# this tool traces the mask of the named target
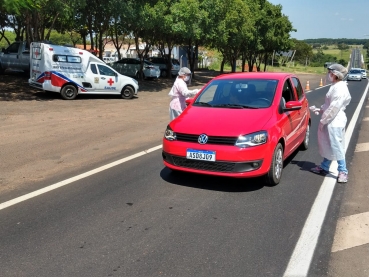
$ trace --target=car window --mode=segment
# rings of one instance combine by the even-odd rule
[[[292,88],[291,83],[289,79],[287,79],[284,83],[282,94],[283,99],[284,97],[285,102],[294,101],[296,100],[296,98]]]
[[[358,70],[351,70],[350,72],[351,74],[355,74],[362,73]]]
[[[90,67],[91,71],[95,74],[98,74],[98,72],[95,64],[91,64]]]
[[[194,103],[195,106],[199,105],[211,107],[240,108],[265,108],[270,106],[273,100],[278,81],[274,80],[246,79],[236,79],[234,80],[215,80],[210,82],[203,90]]]
[[[179,61],[175,59],[172,59],[172,63],[175,65],[180,65]]]
[[[99,64],[97,66],[99,70],[100,74],[100,75],[111,76],[115,76],[115,72],[113,70],[106,66]]]
[[[21,43],[17,42],[12,44],[7,48],[8,53],[18,53],[19,48],[20,44]]]
[[[292,82],[295,89],[297,93],[298,98],[300,101],[303,97],[303,89],[300,82],[296,77],[292,77]]]

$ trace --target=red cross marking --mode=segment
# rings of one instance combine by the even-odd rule
[[[112,79],[113,78],[110,78],[107,83],[108,83],[111,87],[114,82]]]
[[[34,52],[36,59],[39,54],[38,50],[36,49],[35,54]]]

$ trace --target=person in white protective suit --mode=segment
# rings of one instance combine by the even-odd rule
[[[345,159],[345,128],[347,120],[345,112],[346,106],[351,102],[351,97],[346,82],[342,81],[347,71],[345,67],[339,64],[332,64],[327,68],[330,82],[332,83],[330,88],[325,98],[325,102],[320,109],[313,106],[309,108],[316,114],[321,114],[321,117],[318,130],[318,140],[319,152],[323,159],[320,165],[311,169],[312,172],[323,175],[328,174],[332,160],[337,160],[338,166],[338,173],[337,181],[340,183],[346,183],[348,180],[348,172]]]
[[[186,67],[182,67],[178,72],[178,76],[175,81],[168,96],[171,96],[171,99],[169,107],[170,120],[174,119],[180,115],[186,107],[186,99],[194,96],[198,93],[199,89],[189,90],[186,83],[190,83],[191,79],[191,73],[190,69]]]

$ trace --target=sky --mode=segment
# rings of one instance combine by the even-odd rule
[[[298,32],[291,32],[291,37],[299,40],[321,38],[340,38],[369,39],[369,0],[286,0],[267,0],[274,5],[278,4],[282,5],[282,13],[287,16],[291,22],[293,27]]]

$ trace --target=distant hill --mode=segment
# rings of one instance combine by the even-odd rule
[[[328,45],[337,44],[341,44],[343,43],[349,45],[362,45],[366,44],[369,40],[369,39],[353,39],[341,38],[337,39],[327,38],[318,38],[316,39],[309,39],[301,40],[304,42],[310,44],[321,44]]]

